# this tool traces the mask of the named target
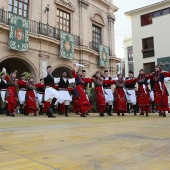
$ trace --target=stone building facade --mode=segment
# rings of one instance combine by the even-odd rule
[[[116,63],[120,61],[115,55],[115,43],[114,30],[115,18],[114,13],[119,9],[112,4],[112,0],[33,0],[0,0],[0,69],[5,66],[8,72],[12,71],[16,69],[20,74],[25,71],[31,72],[34,74],[37,81],[45,75],[46,66],[50,65],[54,68],[53,76],[60,76],[63,70],[67,71],[68,74],[71,78],[71,68],[75,62],[85,65],[85,70],[87,70],[87,76],[91,76],[98,70],[104,71],[106,69],[110,70],[111,76],[115,76],[117,71]],[[29,52],[21,52],[8,49],[10,12],[17,14],[30,19],[29,30]],[[74,60],[62,59],[60,56],[60,30],[63,30],[74,35],[75,39],[75,43]],[[99,58],[98,45],[101,44],[110,47],[110,63],[109,68],[103,67],[99,67]]]

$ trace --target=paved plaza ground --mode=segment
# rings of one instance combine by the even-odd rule
[[[128,114],[124,117],[119,117],[115,115],[112,117],[99,117],[98,114],[92,114],[86,118],[81,118],[77,115],[71,114],[71,116],[66,118],[66,117],[59,116],[55,119],[46,118],[45,116],[39,116],[35,117],[32,115],[26,117],[22,115],[18,115],[14,118],[1,115],[0,118],[0,170],[170,170],[170,113],[166,118],[160,117],[156,114],[150,114],[150,117],[133,116],[132,114]]]

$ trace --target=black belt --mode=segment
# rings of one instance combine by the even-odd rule
[[[59,88],[59,91],[69,91],[67,89],[63,88]]]
[[[104,87],[104,89],[111,89],[111,87]]]

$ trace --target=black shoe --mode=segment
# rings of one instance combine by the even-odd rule
[[[15,117],[15,115],[13,114],[10,115],[13,117]]]
[[[81,114],[80,117],[88,117],[84,114]]]
[[[48,118],[56,118],[56,116],[55,116],[51,114],[52,115],[48,115]]]
[[[166,117],[166,113],[165,114],[164,112],[163,117]]]
[[[34,116],[37,116],[35,113]]]
[[[141,116],[145,114],[143,113],[138,114]]]
[[[162,113],[159,113],[160,118],[162,115]]]
[[[123,116],[125,116],[123,112],[122,115]]]
[[[65,114],[65,117],[69,117],[69,115],[67,114]]]
[[[147,115],[146,113],[146,117],[149,117],[148,113]]]
[[[117,113],[118,116],[120,116],[120,113]]]
[[[89,113],[85,113],[86,116],[89,116]]]
[[[104,117],[104,113],[100,113],[99,115],[100,117]]]
[[[134,116],[137,116],[137,113],[134,113]]]

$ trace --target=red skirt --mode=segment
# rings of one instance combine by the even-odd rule
[[[73,102],[73,106],[72,111],[76,113],[79,112],[80,112],[79,102],[78,98],[74,97],[72,98]]]
[[[126,96],[124,91],[123,88],[116,88],[114,94],[115,98],[114,105],[114,112],[119,113],[125,113],[127,111]]]
[[[65,113],[65,104],[63,102],[62,105],[60,107],[60,111],[61,113]]]
[[[142,112],[143,111],[149,111],[150,109],[150,99],[148,86],[146,84],[146,88],[144,92],[143,85],[139,85],[138,89],[137,98],[138,105]],[[146,90],[146,94],[145,92]]]
[[[26,112],[27,114],[32,113],[36,113],[38,111],[36,99],[35,94],[33,90],[30,90],[26,92]]]
[[[88,99],[87,98],[85,91],[84,86],[83,84],[78,84],[80,85],[76,85],[76,89],[77,89],[79,95],[78,99],[80,108],[80,112],[83,114],[87,112],[88,112],[88,109],[89,111],[92,107]]]
[[[154,100],[156,108],[156,110],[161,111],[169,111],[170,109],[168,103],[168,97],[167,90],[164,83],[162,83],[162,91],[160,88],[159,83],[156,83],[154,87]]]
[[[96,86],[95,89],[95,91],[97,99],[97,106],[99,113],[103,113],[106,109],[107,107],[104,93],[103,92],[102,86]]]
[[[14,86],[9,86],[7,90],[9,95],[7,98],[8,106],[8,110],[10,113],[14,113],[14,111],[17,107],[17,99],[18,99],[16,87]]]
[[[43,110],[45,113],[49,111],[50,103],[51,102],[44,101],[44,109]]]

